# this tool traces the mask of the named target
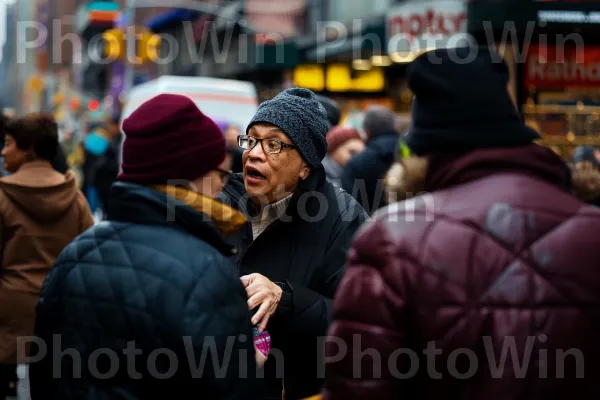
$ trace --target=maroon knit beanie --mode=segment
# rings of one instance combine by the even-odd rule
[[[224,161],[226,154],[226,143],[224,135],[213,121],[202,113],[191,99],[181,95],[161,94],[144,103],[127,118],[123,122],[123,131],[125,135],[122,153],[122,173],[118,176],[119,180],[142,184],[166,184],[170,180],[194,180],[215,169]]]
[[[328,152],[331,154],[335,152],[338,148],[348,141],[354,139],[362,139],[359,133],[355,128],[341,126],[337,126],[330,130],[327,134],[326,138],[328,147]]]

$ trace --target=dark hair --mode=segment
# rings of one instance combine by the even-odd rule
[[[366,111],[363,123],[363,128],[370,136],[372,138],[395,131],[396,125],[396,115],[389,109],[382,106],[372,106]]]
[[[56,171],[61,173],[64,174],[69,170],[69,165],[61,145],[60,143],[57,143],[57,147],[55,156],[52,160],[51,162],[52,166]]]
[[[11,119],[6,125],[4,131],[6,135],[10,135],[15,141],[18,148],[22,150],[33,150],[37,156],[48,161],[52,161],[56,154],[58,143],[58,127],[56,122],[51,115],[42,113],[32,113],[19,118]]]
[[[3,142],[4,138],[6,125],[7,125],[10,119],[3,113],[0,110],[0,137],[2,140]]]

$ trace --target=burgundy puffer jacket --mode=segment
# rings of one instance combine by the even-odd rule
[[[324,397],[328,399],[466,399],[497,400],[600,399],[600,209],[585,205],[562,189],[568,185],[565,166],[552,152],[536,145],[506,150],[482,150],[457,158],[433,158],[428,174],[427,191],[434,194],[416,201],[414,215],[409,202],[395,204],[381,213],[359,233],[349,256],[349,267],[336,295],[333,323],[326,349],[327,358]]]

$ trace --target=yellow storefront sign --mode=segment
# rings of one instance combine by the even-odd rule
[[[310,89],[316,91],[323,91],[325,87],[325,76],[322,65],[301,65],[295,68],[294,73],[293,79],[296,86]]]
[[[317,64],[311,64],[297,66],[294,71],[294,82],[296,86],[310,89],[316,91],[322,91],[326,89],[331,92],[347,92],[351,91],[364,92],[381,92],[385,87],[385,77],[382,68],[374,67],[364,71],[353,70],[352,67],[345,64],[333,64],[325,66]]]

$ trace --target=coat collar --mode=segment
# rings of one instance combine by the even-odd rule
[[[195,210],[209,217],[213,223],[222,234],[226,236],[238,231],[247,223],[246,217],[241,213],[228,206],[218,202],[212,199],[196,193],[182,187],[176,187],[164,185],[157,185],[152,187],[164,194],[177,200],[189,206]]]
[[[206,242],[225,255],[230,256],[235,254],[235,249],[226,242],[217,223],[208,215],[193,208],[185,202],[169,196],[153,188],[131,183],[117,182],[111,187],[111,195],[107,215],[109,221],[113,221],[145,225],[155,225],[173,227],[185,232]],[[198,203],[205,203],[196,208],[206,207],[216,214],[223,216],[227,215],[227,210],[211,202],[209,206],[201,199]],[[233,224],[227,227],[232,228]]]
[[[536,144],[510,148],[499,148],[481,149],[461,154],[439,154],[431,155],[424,189],[426,191],[434,191],[480,179],[497,173],[516,173],[526,175],[549,182],[566,190],[570,190],[570,174],[568,166],[551,150]]]

